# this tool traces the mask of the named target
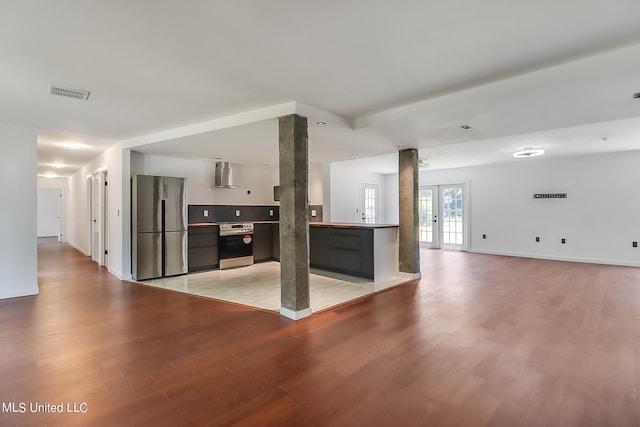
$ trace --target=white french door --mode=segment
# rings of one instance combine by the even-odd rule
[[[463,185],[448,185],[439,187],[440,205],[440,220],[439,224],[441,243],[441,248],[459,250],[464,249],[466,242],[464,228],[465,230],[465,214],[464,191]]]
[[[429,248],[438,248],[458,250],[463,250],[466,246],[466,216],[467,209],[465,199],[465,189],[463,184],[450,185],[430,186],[419,187],[419,240],[422,245]]]
[[[438,190],[437,186],[428,186],[419,188],[419,238],[421,245],[430,248],[439,248],[439,236],[437,223],[438,219]]]
[[[378,186],[375,184],[362,183],[361,202],[361,215],[362,223],[369,224],[378,224]]]

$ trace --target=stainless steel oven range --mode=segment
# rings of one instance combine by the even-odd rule
[[[220,223],[219,228],[219,247],[220,269],[250,265],[254,263],[253,252],[253,234],[254,228],[252,222],[233,222],[231,223]]]

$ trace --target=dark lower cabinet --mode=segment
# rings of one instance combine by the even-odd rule
[[[192,272],[209,270],[217,268],[219,264],[218,242],[219,230],[219,226],[205,226],[201,227],[188,227],[188,271]]]
[[[280,261],[280,243],[279,228],[279,224],[275,223],[277,224],[272,224],[272,259],[278,261]]]
[[[254,262],[268,261],[273,259],[273,230],[274,224],[263,224],[257,223],[254,224],[253,245],[253,250]]]
[[[373,235],[374,229],[355,229],[314,226],[309,229],[310,261],[311,267],[333,271],[370,279],[374,279],[374,244]]]

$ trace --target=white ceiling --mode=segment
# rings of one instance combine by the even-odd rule
[[[601,136],[609,136],[608,150],[640,149],[636,121],[627,119],[640,117],[640,100],[632,100],[632,93],[640,91],[640,3],[635,0],[578,0],[522,2],[459,0],[447,2],[431,0],[365,0],[311,2],[287,0],[203,1],[112,0],[108,2],[3,0],[0,22],[0,121],[39,128],[39,173],[46,173],[48,163],[62,162],[71,166],[57,171],[60,176],[71,173],[110,144],[121,141],[139,151],[192,158],[221,157],[240,163],[257,164],[276,162],[277,122],[267,117],[252,123],[208,129],[197,124],[295,101],[310,106],[310,149],[312,161],[345,161],[352,152],[363,158],[393,154],[399,145],[418,148],[434,168],[499,161],[534,136],[542,137],[549,156],[602,151]],[[88,102],[52,96],[47,92],[50,84],[92,91]],[[76,140],[95,148],[79,153],[60,149],[61,142]],[[314,123],[327,117],[326,127]],[[180,127],[185,132],[167,132]],[[462,131],[463,123],[473,127]]]

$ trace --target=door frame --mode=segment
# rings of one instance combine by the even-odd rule
[[[88,204],[89,210],[88,214],[89,220],[89,251],[88,255],[100,266],[108,266],[108,248],[108,240],[109,220],[108,216],[109,208],[108,185],[104,184],[108,182],[108,168],[104,167],[94,170],[93,174],[87,175],[88,191]],[[96,199],[100,201],[100,206],[96,210],[94,206]],[[97,242],[94,240],[96,237],[95,233],[97,230]],[[94,244],[97,252],[98,253],[94,253]],[[93,186],[97,180],[96,187]]]

